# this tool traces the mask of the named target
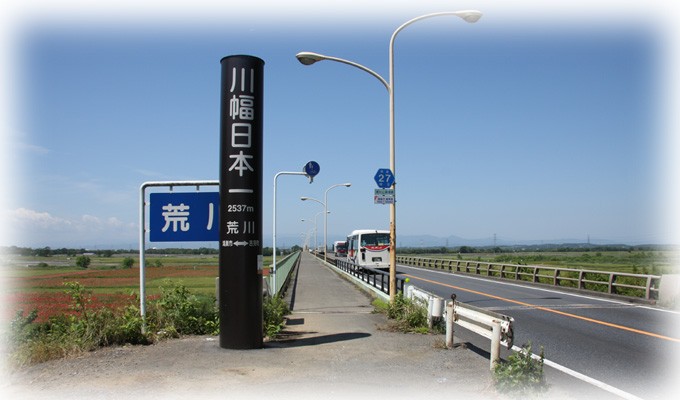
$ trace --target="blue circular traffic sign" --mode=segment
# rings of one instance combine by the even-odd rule
[[[312,177],[316,176],[320,171],[320,167],[318,163],[314,161],[310,161],[304,165],[303,171],[307,176]]]

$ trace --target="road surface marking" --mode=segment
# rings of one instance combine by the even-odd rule
[[[406,274],[402,274],[412,279],[416,279],[431,283],[448,287],[501,300],[525,306],[566,316],[598,324],[636,333],[649,336],[680,343],[680,339],[678,339],[649,332],[610,323],[598,320],[580,316],[548,308],[534,305],[493,295],[472,290],[422,278]]]
[[[544,358],[543,360],[544,364],[592,385],[625,399],[630,400],[642,400],[642,399],[634,395],[583,374],[566,367],[553,361]],[[517,346],[512,346],[512,350],[526,354],[524,350]],[[536,360],[540,360],[540,356],[532,353],[531,357]]]

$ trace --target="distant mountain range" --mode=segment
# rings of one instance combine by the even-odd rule
[[[511,240],[491,237],[475,239],[467,239],[452,235],[447,237],[441,237],[430,235],[401,235],[397,234],[397,244],[398,248],[423,248],[440,247],[457,248],[463,246],[476,247],[517,247],[536,246],[537,248],[544,247],[558,247],[562,246],[575,247],[602,246],[661,244],[639,241],[620,241],[606,239],[594,238],[590,238],[590,243],[582,238],[578,239],[530,240]],[[290,247],[296,244],[300,244],[300,237],[285,237],[277,236],[277,247]],[[264,246],[272,247],[272,238],[264,238]],[[329,247],[334,240],[342,240],[339,238],[329,237]],[[318,240],[320,246],[324,242],[321,235]]]
[[[430,235],[397,235],[397,248],[457,248],[464,246],[480,248],[497,246],[503,248],[511,247],[520,249],[529,247],[538,248],[573,247],[613,246],[666,245],[662,243],[656,243],[652,241],[620,240],[614,240],[595,238],[590,238],[590,243],[582,238],[578,239],[530,240],[515,240],[491,237],[474,239],[467,239],[452,235],[447,237],[441,237]],[[54,249],[63,247],[70,248],[83,248],[89,250],[103,250],[107,249],[116,250],[123,249],[138,250],[139,243],[105,243],[92,245],[77,243],[62,243],[57,245],[45,244]],[[217,242],[146,242],[147,248],[199,248],[203,247],[210,248],[217,248]],[[277,235],[277,248],[289,248],[295,245],[302,245],[300,236],[285,236]],[[273,241],[271,235],[264,235],[263,240],[263,247],[272,247]],[[343,238],[329,235],[329,247],[335,240],[343,240]],[[319,235],[318,244],[323,246],[323,235]],[[311,246],[315,245],[312,238]],[[42,246],[31,246],[37,248]]]

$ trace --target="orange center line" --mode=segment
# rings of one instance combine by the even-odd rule
[[[431,283],[448,287],[488,297],[521,305],[570,317],[590,322],[615,328],[640,334],[654,337],[675,342],[680,342],[680,339],[665,336],[631,328],[606,322],[560,311],[505,298],[455,286],[446,284],[439,282],[413,276],[406,274],[402,274],[412,279],[416,279]]]

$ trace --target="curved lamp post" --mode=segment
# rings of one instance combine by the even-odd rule
[[[312,222],[310,223],[314,224],[314,228],[311,229],[310,232],[313,231],[314,231],[316,235],[316,225],[315,220],[305,219],[304,218],[300,220],[303,222]],[[316,244],[315,242],[315,246],[316,248]]]
[[[307,176],[306,172],[291,172],[283,171],[276,174],[273,181],[273,260],[271,272],[270,271],[273,282],[273,294],[276,295],[277,291],[277,250],[276,246],[277,228],[276,221],[277,223],[277,180],[280,175],[302,175]],[[310,182],[311,184],[311,177]]]
[[[328,251],[327,242],[327,214],[329,213],[325,213],[324,216],[324,244],[326,248],[326,250],[324,253],[324,262],[327,262],[327,249]],[[325,206],[327,209],[327,201],[328,191],[336,187],[344,186],[349,188],[351,185],[351,183],[345,183],[343,184],[337,184],[330,187],[325,191],[325,195],[324,200]]]
[[[404,23],[394,31],[389,44],[389,83],[378,74],[366,67],[351,61],[310,52],[301,52],[296,55],[297,59],[304,65],[311,65],[319,61],[326,60],[339,62],[353,66],[367,72],[377,78],[386,88],[389,94],[390,116],[390,168],[396,177],[395,164],[395,129],[394,106],[394,41],[397,34],[407,26],[415,22],[432,17],[448,15],[455,15],[470,23],[474,23],[480,19],[482,15],[481,11],[473,10],[462,10],[464,11],[445,12],[441,12],[423,15],[412,19]],[[396,203],[390,204],[390,283],[389,287],[390,295],[390,301],[393,301],[396,293]],[[391,188],[395,190],[396,181]]]
[[[305,197],[301,197],[301,200],[305,201],[306,200],[313,200],[318,202],[324,206],[324,210],[327,211],[327,201],[328,191],[336,187],[344,186],[346,187],[350,187],[352,183],[346,183],[342,184],[337,184],[332,186],[328,188],[325,192],[324,203],[316,199]],[[328,211],[324,215],[324,244],[325,248],[324,257],[324,262],[327,262],[327,252],[328,248],[327,243],[327,217]]]
[[[301,221],[313,222],[314,224],[314,228],[315,246],[314,250],[316,253],[317,249],[317,218],[320,214],[324,213],[327,214],[331,212],[329,211],[321,211],[317,213],[316,213],[313,221],[308,219],[301,219]]]
[[[327,208],[325,203],[317,199],[313,198],[305,197],[301,197],[301,201],[311,200],[315,201],[322,205],[324,208],[324,226],[325,228],[327,214],[328,214]],[[314,251],[316,252],[317,251],[316,234],[316,230],[315,233],[315,247]],[[315,223],[315,230],[316,228],[316,221]]]

